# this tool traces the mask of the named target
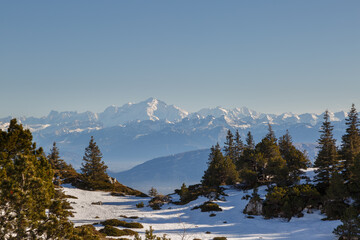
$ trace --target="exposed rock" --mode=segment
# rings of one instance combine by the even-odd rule
[[[259,198],[252,198],[246,206],[243,212],[246,214],[253,215],[262,215],[263,205],[263,200]]]

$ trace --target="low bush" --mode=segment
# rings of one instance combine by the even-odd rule
[[[149,206],[154,210],[160,210],[162,205],[163,206],[165,203],[169,203],[171,200],[169,196],[162,195],[158,195],[154,197],[149,201]]]
[[[95,227],[92,225],[83,225],[81,226],[75,227],[74,232],[74,239],[79,239],[76,237],[79,237],[81,239],[94,240],[103,239],[104,237],[104,235],[97,231]]]
[[[298,216],[306,207],[310,208],[316,208],[319,204],[321,202],[321,198],[319,193],[313,186],[309,185],[299,185],[292,187],[274,187],[266,196],[263,206],[263,213],[266,218],[279,217],[285,218],[289,220],[294,216]]]
[[[213,240],[227,240],[227,238],[225,237],[214,237]]]
[[[219,211],[223,211],[222,210],[218,204],[213,202],[207,201],[209,202],[206,202],[199,206],[194,207],[193,210],[195,209],[199,209],[200,207],[201,211],[202,212]]]
[[[112,226],[108,225],[107,224],[104,228],[99,231],[101,233],[107,236],[124,236],[128,235],[133,236],[137,235],[138,233],[132,230],[128,229],[123,229],[121,230]]]
[[[116,219],[109,219],[99,223],[105,226],[119,226],[127,228],[143,228],[143,225],[141,223],[135,222],[128,222]]]
[[[136,205],[137,208],[143,208],[144,207],[144,203],[142,202],[138,203]]]

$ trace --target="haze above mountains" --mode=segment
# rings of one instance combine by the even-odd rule
[[[111,171],[117,171],[124,170],[150,159],[194,150],[207,149],[217,142],[223,143],[228,129],[234,131],[238,129],[244,141],[247,131],[253,132],[255,141],[259,141],[266,133],[268,128],[268,123],[272,124],[276,135],[281,136],[288,129],[294,140],[299,147],[308,151],[310,157],[314,157],[315,151],[314,147],[319,135],[318,131],[323,119],[321,114],[306,113],[302,114],[285,113],[276,115],[256,112],[245,107],[232,109],[226,109],[221,107],[211,108],[206,108],[194,113],[190,113],[173,105],[168,105],[164,102],[154,98],[150,98],[142,102],[126,104],[120,107],[110,106],[100,113],[94,113],[89,111],[81,113],[75,112],[63,112],[51,111],[48,116],[39,118],[31,117],[22,117],[18,119],[21,123],[31,130],[35,141],[47,151],[55,140],[57,143],[63,158],[73,164],[76,168],[80,167],[84,151],[92,134],[95,138]],[[331,113],[331,120],[334,126],[334,135],[338,140],[345,130],[344,120],[347,114],[343,112]],[[0,118],[0,128],[5,129],[12,117]]]

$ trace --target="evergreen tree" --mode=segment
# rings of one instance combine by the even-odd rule
[[[261,166],[262,155],[258,154],[255,153],[255,144],[251,132],[249,131],[247,135],[245,147],[244,145],[239,160],[236,165],[239,172],[239,175],[242,182],[246,187],[250,188],[255,187],[258,181],[258,167]]]
[[[240,171],[246,169],[254,171],[256,171],[255,152],[255,144],[251,132],[249,131],[247,135],[246,141],[246,145],[244,146],[243,147],[242,151],[236,165],[238,170]]]
[[[32,142],[32,136],[30,131],[26,130],[13,119],[11,121],[7,132],[0,130],[0,235],[0,239],[69,239],[72,235],[73,225],[67,219],[70,213],[64,209],[66,202],[56,196],[56,192],[52,182],[53,172],[49,163],[45,156],[42,148],[36,148],[36,144]]]
[[[159,195],[157,189],[153,187],[152,186],[148,193],[150,195],[148,196],[155,197],[158,195]]]
[[[358,210],[353,207],[349,207],[345,212],[341,220],[343,224],[334,229],[333,233],[340,237],[339,239],[349,239],[347,240],[354,239],[359,239],[360,235],[360,219]]]
[[[290,181],[293,183],[298,182],[300,179],[300,175],[304,174],[302,173],[304,172],[300,169],[306,169],[310,164],[310,160],[306,157],[305,153],[304,153],[297,149],[296,148],[293,144],[292,139],[288,131],[286,131],[286,134],[279,138],[279,147],[282,158],[285,159],[287,167],[289,171],[290,175]]]
[[[84,187],[90,189],[104,189],[111,188],[111,184],[109,182],[109,177],[106,172],[107,167],[102,160],[102,154],[94,139],[92,135],[90,140],[89,145],[85,150],[85,154],[83,158],[84,164],[83,162],[81,170],[83,175],[81,177],[85,185]]]
[[[202,181],[202,185],[210,187],[219,187],[220,185],[231,184],[235,184],[238,179],[238,174],[235,166],[229,157],[224,157],[221,151],[219,144],[215,145],[217,146],[212,146],[210,155],[209,156],[208,168],[205,172]]]
[[[277,140],[270,124],[269,125],[268,133],[256,146],[256,152],[262,157],[258,159],[258,163],[260,159],[262,164],[258,164],[258,168],[257,171],[259,175],[259,180],[264,183],[270,183],[272,182],[277,184],[282,185],[286,184],[288,179],[288,170],[286,165],[286,161],[282,158],[279,147],[277,143]]]
[[[254,149],[255,147],[255,143],[252,135],[250,131],[249,131],[247,135],[246,142],[246,147],[249,149]]]
[[[224,144],[224,155],[230,158],[233,162],[234,164],[236,161],[236,151],[235,146],[236,146],[234,142],[234,137],[231,131],[229,130],[228,130],[225,143]]]
[[[355,200],[357,205],[360,206],[360,155],[358,155],[355,159],[352,165],[349,170],[351,172],[349,180],[347,183],[348,188],[350,196]]]
[[[344,176],[345,180],[348,180],[351,176],[350,168],[351,168],[357,155],[360,153],[360,135],[358,113],[353,103],[352,106],[347,118],[346,119],[346,126],[347,124],[346,134],[342,136],[341,156],[344,161]]]
[[[48,157],[49,162],[54,172],[54,183],[55,185],[59,185],[63,183],[71,183],[75,182],[78,176],[78,174],[72,166],[73,165],[68,165],[64,160],[60,158],[59,151],[57,147],[55,142],[54,142],[49,154]]]
[[[320,137],[318,141],[319,147],[318,145],[319,151],[317,156],[314,167],[319,168],[314,172],[316,172],[315,181],[320,192],[321,193],[325,193],[326,189],[328,188],[330,183],[330,179],[333,174],[339,170],[339,162],[336,144],[336,140],[334,139],[332,131],[333,131],[333,127],[329,120],[329,113],[326,109],[324,116],[324,121],[322,124],[320,132],[321,133]]]
[[[345,210],[348,206],[345,202],[347,195],[348,195],[347,190],[345,186],[343,176],[339,173],[336,172],[331,175],[329,186],[324,197],[324,208],[323,210],[326,214],[328,219],[335,220],[341,218]]]
[[[235,141],[234,152],[235,161],[234,162],[236,166],[240,160],[244,147],[244,145],[241,139],[241,137],[238,130],[236,130],[234,141]]]

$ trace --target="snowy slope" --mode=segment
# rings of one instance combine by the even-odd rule
[[[77,225],[97,223],[104,220],[114,218],[129,221],[129,219],[124,219],[119,215],[124,215],[128,217],[136,216],[140,218],[132,221],[140,222],[144,225],[144,229],[140,229],[139,233],[143,234],[145,230],[152,226],[156,235],[168,234],[173,240],[182,239],[189,239],[199,238],[204,240],[219,236],[224,236],[231,240],[239,239],[282,239],[301,240],[306,239],[327,240],[336,239],[332,232],[335,227],[340,224],[340,221],[321,221],[325,216],[320,214],[319,211],[309,214],[304,211],[304,217],[300,218],[294,218],[289,222],[282,219],[274,219],[266,220],[260,216],[256,216],[252,219],[248,218],[242,212],[249,200],[241,199],[245,194],[252,194],[229,188],[225,191],[228,195],[225,201],[216,201],[224,211],[215,213],[216,217],[210,217],[208,212],[202,213],[199,209],[195,210],[190,209],[208,200],[202,197],[184,206],[180,206],[171,204],[162,206],[162,210],[155,211],[147,207],[138,209],[134,206],[141,201],[146,204],[149,198],[125,197],[115,197],[103,192],[93,192],[70,188],[64,188],[67,194],[78,197],[78,199],[70,199],[75,212],[74,217],[70,219]],[[261,187],[259,190],[260,197],[264,197],[265,193],[265,187]],[[102,201],[103,205],[92,205],[91,202],[97,202]],[[101,229],[102,225],[96,225],[97,229]]]

